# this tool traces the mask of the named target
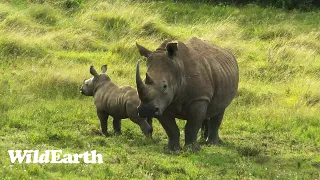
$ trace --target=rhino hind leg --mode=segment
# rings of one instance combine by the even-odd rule
[[[185,126],[185,146],[188,147],[192,147],[190,148],[194,151],[199,151],[200,149],[200,147],[197,141],[197,135],[199,131],[203,124],[205,117],[208,105],[208,102],[206,101],[196,101],[189,105],[188,110],[188,117],[187,122]]]
[[[108,121],[107,123],[109,115],[105,112],[101,111],[97,111],[97,114],[100,121],[102,132],[107,138],[109,135],[108,130],[107,132],[108,128]]]
[[[218,144],[222,143],[222,141],[219,136],[219,128],[221,124],[224,115],[224,111],[211,118],[210,119],[208,122],[208,136],[206,142],[208,144]]]
[[[209,119],[204,119],[203,124],[202,122],[201,133],[201,138],[200,138],[202,142],[206,141],[206,140],[208,136],[208,123]]]
[[[113,121],[113,125],[114,133],[120,135],[121,133],[121,119],[119,118],[114,118]]]

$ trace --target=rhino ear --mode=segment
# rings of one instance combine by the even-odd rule
[[[102,73],[106,73],[107,69],[107,65],[102,65],[101,69]]]
[[[167,44],[172,40],[170,39],[165,39],[161,45],[160,44],[159,48],[164,48],[165,49]]]
[[[94,77],[98,77],[99,75],[96,70],[95,70],[93,66],[90,66],[90,75],[91,73]]]
[[[150,85],[154,83],[154,82],[151,77],[150,77],[148,73],[146,73],[146,76],[145,83]]]
[[[140,55],[145,57],[148,58],[151,54],[153,52],[140,45],[136,42],[136,45],[139,51]]]
[[[178,50],[178,44],[175,42],[171,42],[167,44],[166,47],[167,52],[168,56],[172,57],[172,56],[176,55],[176,51]]]

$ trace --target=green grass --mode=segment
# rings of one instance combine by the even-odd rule
[[[88,178],[97,179],[245,179],[320,179],[320,10],[315,10],[310,12],[288,11],[272,8],[263,8],[253,5],[239,7],[229,6],[214,6],[198,3],[190,4],[186,3],[117,1],[77,1],[73,0],[45,1],[38,0],[33,1],[17,0],[0,2],[0,150],[0,179],[84,179]],[[202,146],[201,152],[197,153],[186,151],[171,153],[166,150],[167,138],[163,129],[155,119],[154,140],[145,139],[137,126],[127,120],[123,120],[123,135],[106,138],[99,133],[100,128],[92,98],[83,96],[78,92],[83,79],[91,77],[88,66],[93,65],[98,69],[104,64],[108,64],[108,73],[114,82],[120,85],[135,85],[135,63],[140,57],[135,47],[135,41],[150,48],[155,48],[166,38],[186,40],[193,36],[208,40],[232,51],[238,59],[240,70],[240,82],[238,95],[226,111],[220,134],[225,143],[219,146]],[[65,152],[78,153],[95,150],[103,155],[104,164],[10,164],[8,149],[61,149]],[[178,121],[183,142],[185,121]],[[110,117],[109,130],[112,125]]]

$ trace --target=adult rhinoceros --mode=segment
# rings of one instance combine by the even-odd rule
[[[237,62],[235,58],[230,52],[207,41],[201,40],[197,38],[192,38],[185,43],[179,41],[173,42],[166,40],[153,52],[138,44],[137,47],[141,55],[147,57],[147,71],[145,80],[143,82],[140,76],[140,62],[137,63],[136,76],[137,89],[141,103],[138,107],[138,112],[140,117],[157,117],[169,137],[168,148],[171,150],[180,150],[180,134],[175,118],[183,119],[187,120],[185,127],[185,146],[190,146],[195,150],[199,150],[199,146],[197,142],[197,134],[204,120],[209,118],[206,142],[212,144],[216,144],[221,142],[218,132],[226,108],[231,102],[237,92],[239,77],[239,72]]]

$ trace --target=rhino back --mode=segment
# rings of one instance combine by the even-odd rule
[[[186,52],[181,52],[189,55],[183,59],[185,68],[186,80],[185,98],[188,99],[187,104],[196,100],[207,100],[209,104],[207,116],[211,117],[227,107],[231,102],[235,95],[238,87],[239,75],[237,62],[233,55],[228,51],[213,44],[196,38],[192,38],[185,44],[186,48]]]
[[[98,110],[104,111],[106,112],[113,117],[120,118],[120,119],[127,118],[128,116],[126,110],[126,104],[128,100],[128,95],[131,91],[135,91],[136,90],[132,88],[128,86],[129,87],[119,87],[115,86],[111,87],[105,86],[99,89],[97,93],[97,96],[95,96],[95,103]]]

